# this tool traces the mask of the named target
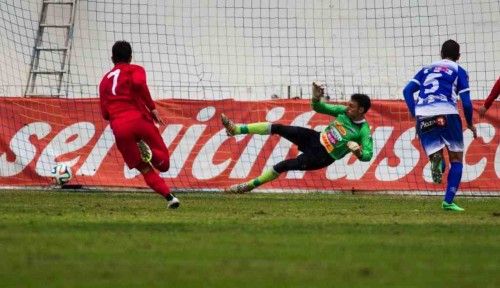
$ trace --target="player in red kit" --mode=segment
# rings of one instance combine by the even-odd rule
[[[165,124],[159,114],[151,97],[146,81],[146,74],[144,68],[138,65],[130,64],[132,57],[132,47],[127,41],[117,41],[112,48],[112,60],[115,66],[103,76],[99,86],[99,93],[102,115],[104,119],[109,121],[118,147],[127,165],[131,169],[135,168],[140,171],[149,187],[166,198],[168,208],[178,208],[180,204],[179,200],[171,193],[169,188],[154,167],[163,173],[169,169],[169,152],[154,122],[161,125]]]
[[[487,110],[491,107],[494,101],[500,94],[500,78],[498,78],[493,87],[483,106],[479,108],[479,113],[481,117],[485,117],[483,116],[485,115]]]

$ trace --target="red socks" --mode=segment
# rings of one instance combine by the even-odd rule
[[[167,186],[165,182],[154,169],[150,169],[149,171],[143,174],[142,174],[148,186],[158,193],[165,197],[166,197],[170,194],[170,190],[168,186]]]

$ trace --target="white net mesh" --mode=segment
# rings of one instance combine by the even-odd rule
[[[110,50],[116,40],[130,40],[134,52],[133,61],[145,67],[154,100],[167,100],[163,112],[174,115],[173,124],[162,130],[173,155],[172,171],[180,171],[174,183],[183,183],[182,187],[190,186],[216,188],[231,183],[239,164],[247,161],[253,172],[235,179],[246,179],[279,160],[293,155],[288,149],[280,150],[256,136],[252,137],[247,147],[230,141],[226,146],[239,151],[228,166],[225,177],[201,180],[193,175],[197,161],[207,161],[199,169],[211,169],[230,156],[217,150],[212,157],[197,155],[211,139],[221,128],[216,116],[203,109],[213,105],[217,111],[223,110],[230,116],[242,121],[275,120],[313,127],[327,118],[309,123],[307,117],[297,120],[295,116],[308,111],[308,104],[256,106],[252,117],[238,116],[249,109],[247,105],[215,104],[209,101],[233,98],[244,101],[296,98],[310,99],[310,83],[316,79],[327,83],[327,92],[333,101],[346,101],[352,93],[363,92],[378,100],[401,100],[401,89],[420,67],[438,59],[441,42],[452,38],[461,44],[462,55],[459,63],[469,71],[472,99],[484,99],[499,74],[500,49],[498,45],[500,28],[500,4],[498,0],[444,1],[408,1],[394,0],[372,1],[290,1],[282,0],[260,1],[176,1],[78,0],[70,54],[66,62],[68,70],[60,81],[57,75],[38,75],[34,89],[39,94],[55,94],[60,82],[62,98],[53,99],[26,98],[25,102],[4,104],[0,109],[4,115],[14,115],[10,124],[2,119],[0,146],[4,161],[3,174],[15,179],[33,177],[33,184],[44,183],[38,178],[43,170],[57,162],[74,160],[73,166],[82,176],[92,169],[99,171],[103,165],[121,167],[123,163],[119,154],[111,148],[113,139],[96,106],[66,100],[97,98],[97,86],[103,74],[111,69]],[[0,97],[21,97],[25,92],[33,56],[42,6],[40,1],[0,0]],[[378,154],[360,178],[353,176],[346,189],[357,189],[359,182],[376,181],[377,175],[395,173],[395,178],[413,182],[405,188],[428,190],[427,181],[410,175],[414,167],[424,168],[423,156],[415,154],[408,141],[415,141],[410,131],[405,135],[409,122],[399,127],[398,121],[407,121],[405,109],[388,107],[381,101],[378,116],[390,111],[393,117],[374,119]],[[475,143],[485,149],[472,152],[465,159],[476,165],[483,154],[487,155],[485,167],[470,168],[484,181],[498,180],[500,162],[498,150],[498,109],[494,105],[480,127],[485,139]],[[350,167],[341,162],[302,181],[320,184],[302,184],[302,188],[332,190],[336,179],[350,179],[344,172]],[[66,138],[56,142],[63,147],[46,149],[57,134],[78,122],[78,129],[89,129],[87,138],[80,136],[70,140],[74,147],[68,150]],[[40,67],[50,70],[61,69],[62,51],[47,51],[40,54]],[[65,41],[65,29],[45,28],[42,43],[44,47],[55,47]],[[46,22],[67,23],[71,12],[68,6],[50,5]],[[33,136],[12,140],[22,127],[39,136],[34,157],[28,157]],[[103,172],[89,177],[79,177],[81,184],[100,185],[107,174]],[[176,109],[170,100],[209,100],[200,106],[190,106],[183,101]],[[46,133],[34,124],[35,133],[23,125],[47,121],[52,127]],[[278,186],[293,190],[296,183],[287,178],[280,178]],[[260,146],[270,146],[262,164],[258,162]],[[391,167],[403,167],[387,172],[379,172],[385,158]],[[412,138],[403,143],[398,153],[394,143],[399,136]],[[102,144],[108,152],[84,153],[80,149],[91,150]],[[21,105],[27,112],[20,116],[15,110]],[[285,116],[278,118],[280,106],[285,107]],[[15,173],[9,165],[15,165],[23,172]],[[223,146],[226,137],[221,133],[219,144]],[[60,114],[59,109],[67,109],[67,113]],[[481,183],[470,186],[480,189]],[[44,152],[55,157],[43,157]],[[177,124],[176,117],[184,119]]]

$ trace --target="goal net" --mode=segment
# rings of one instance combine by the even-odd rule
[[[59,162],[71,166],[74,176],[71,183],[92,187],[146,187],[141,176],[126,167],[116,147],[110,126],[100,116],[97,87],[103,75],[112,68],[111,47],[116,40],[128,40],[133,46],[133,62],[145,68],[151,93],[168,125],[159,128],[171,154],[170,171],[161,174],[174,189],[216,190],[257,177],[265,168],[300,154],[295,145],[278,136],[258,135],[227,137],[220,122],[221,112],[240,123],[268,121],[320,130],[331,121],[331,117],[316,113],[310,108],[311,83],[316,80],[326,83],[328,102],[344,104],[354,92],[371,96],[373,105],[367,116],[374,139],[374,156],[370,162],[361,162],[349,154],[326,169],[284,173],[276,181],[262,186],[260,190],[293,192],[312,191],[396,191],[406,193],[441,194],[444,186],[432,184],[428,161],[415,136],[414,124],[402,99],[402,89],[421,67],[439,59],[440,46],[446,39],[455,39],[461,46],[460,65],[468,70],[475,113],[474,119],[480,138],[474,140],[470,131],[464,131],[465,149],[462,191],[482,195],[499,194],[500,163],[499,106],[495,103],[481,120],[476,114],[500,73],[500,3],[496,0],[427,1],[303,0],[238,1],[74,0],[76,13],[72,14],[71,5],[35,0],[1,0],[0,5],[0,179],[0,186],[51,186],[50,170]],[[33,81],[34,71],[61,71],[37,75]]]

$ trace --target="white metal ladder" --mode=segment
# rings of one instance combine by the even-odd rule
[[[36,96],[41,96],[58,97],[62,96],[61,91],[63,76],[69,72],[71,47],[72,47],[73,33],[76,12],[77,0],[43,0],[37,35],[34,46],[31,59],[30,69],[24,95],[25,97]],[[63,13],[63,16],[69,16],[68,22],[63,23],[47,23],[47,16],[49,7],[63,7],[59,5],[65,5],[69,6],[69,13]],[[44,38],[44,34],[46,34],[48,29],[66,29],[64,43],[45,43]],[[56,64],[51,66],[58,66],[59,70],[53,67],[49,68],[40,67],[40,57],[45,53],[60,53],[54,58],[59,58],[60,62],[60,66]],[[49,93],[46,88],[41,91],[35,90],[37,87],[37,76],[42,74],[55,76],[53,80],[48,79]],[[55,87],[57,92],[53,93]],[[66,96],[69,90],[66,89]]]

